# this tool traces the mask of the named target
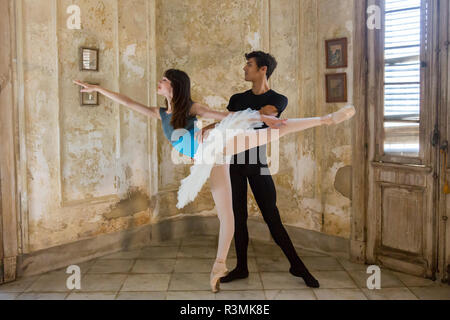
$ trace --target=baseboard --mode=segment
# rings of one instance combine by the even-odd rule
[[[167,219],[152,226],[151,239],[152,242],[168,241],[174,239],[181,239],[184,237],[194,235],[213,235],[217,236],[219,231],[219,221],[216,215],[212,216],[194,216],[178,217],[175,219]]]
[[[151,225],[145,225],[137,228],[101,235],[95,237],[45,249],[22,255],[17,258],[17,273],[18,277],[34,275],[43,273],[61,268],[73,264],[81,263],[104,255],[127,249],[128,250],[142,247],[150,243]]]
[[[350,244],[350,240],[343,238],[297,227],[285,225],[285,228],[294,246],[330,255],[336,257],[349,258]],[[251,217],[248,224],[250,238],[265,241],[272,241],[268,227],[262,218],[258,217]]]
[[[188,216],[171,219],[167,219],[153,225],[142,226],[137,228],[104,235],[38,251],[20,256],[17,260],[17,273],[18,277],[40,274],[74,264],[81,263],[102,256],[123,250],[137,249],[148,245],[154,242],[166,241],[174,239],[180,239],[193,235],[218,235],[219,229],[219,221],[217,216]],[[349,257],[349,240],[295,227],[285,226],[290,237],[295,246],[328,254],[334,256]],[[250,217],[248,223],[249,235],[252,240],[271,241],[270,233],[263,219],[258,217]]]

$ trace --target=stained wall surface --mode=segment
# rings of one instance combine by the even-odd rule
[[[271,52],[278,59],[278,67],[271,80],[272,88],[288,97],[289,104],[283,117],[311,117],[335,111],[344,104],[325,103],[325,73],[347,72],[349,103],[353,93],[352,40],[353,0],[259,0],[255,1],[177,0],[16,0],[15,4],[17,44],[17,72],[16,76],[18,120],[18,178],[21,195],[22,248],[25,253],[90,237],[186,215],[214,215],[214,206],[207,184],[194,203],[181,210],[176,209],[176,194],[180,180],[188,174],[190,165],[171,162],[171,148],[166,142],[159,124],[102,96],[98,107],[80,107],[79,90],[71,81],[77,79],[97,83],[111,90],[125,94],[142,103],[164,106],[164,100],[156,99],[155,82],[167,68],[179,68],[191,75],[193,99],[218,110],[224,110],[231,95],[251,88],[243,79],[244,53],[259,49]],[[351,125],[341,125],[333,127],[321,127],[283,138],[272,150],[279,148],[280,153],[274,176],[280,213],[285,224],[349,238],[351,201],[343,191],[351,180]],[[325,64],[325,39],[347,37],[349,44],[349,67],[341,70],[327,70]],[[80,46],[99,48],[100,52],[99,72],[80,72],[78,60]],[[68,7],[74,4],[81,8],[81,30],[67,28]],[[249,192],[250,216],[260,215],[256,203]]]
[[[80,107],[79,87],[71,82],[75,79],[95,83],[114,91],[120,91],[143,103],[149,101],[148,58],[148,2],[144,0],[138,1],[73,1],[25,0],[16,2],[16,12],[18,56],[18,71],[17,82],[19,89],[18,104],[19,114],[20,156],[22,204],[23,251],[32,251],[89,237],[150,223],[151,219],[150,182],[148,149],[149,139],[149,120],[144,116],[130,111],[103,97],[98,107]],[[100,52],[99,63],[99,72],[79,72],[79,50],[81,46],[98,48]],[[67,8],[73,4],[79,5],[81,15],[81,30],[67,28],[68,15]]]

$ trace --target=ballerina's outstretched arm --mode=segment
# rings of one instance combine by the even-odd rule
[[[249,149],[257,147],[279,139],[288,134],[297,132],[323,125],[328,125],[337,124],[349,119],[355,114],[355,109],[351,104],[338,111],[321,117],[305,118],[299,118],[287,119],[287,121],[277,129],[270,128],[257,130],[249,130],[237,135],[232,139],[228,140],[224,149],[224,154],[228,156],[240,153]]]
[[[158,107],[150,107],[133,100],[127,96],[119,93],[114,92],[100,86],[96,85],[89,84],[78,80],[73,80],[73,84],[74,83],[82,87],[81,92],[98,92],[103,95],[118,103],[136,111],[144,115],[161,120]]]

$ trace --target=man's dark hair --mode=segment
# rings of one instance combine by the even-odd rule
[[[277,61],[271,54],[260,51],[252,51],[254,52],[246,53],[244,57],[248,60],[254,57],[258,67],[259,68],[260,68],[267,65],[267,69],[266,76],[268,80],[276,68],[277,66]]]

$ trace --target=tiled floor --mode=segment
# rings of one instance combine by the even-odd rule
[[[366,288],[367,266],[352,263],[344,259],[336,258],[298,248],[297,252],[321,285],[319,289],[308,288],[301,278],[297,278],[288,273],[289,264],[279,248],[273,243],[260,242],[252,240],[249,246],[249,278],[221,284],[221,291],[215,295],[209,289],[209,273],[215,258],[218,238],[209,236],[199,236],[186,239],[155,244],[139,250],[120,252],[79,264],[82,273],[80,290],[67,290],[66,283],[68,275],[65,268],[40,275],[22,278],[9,284],[0,285],[0,300],[12,299],[141,299],[162,300],[166,299],[225,300],[272,300],[277,299],[288,300],[345,299],[443,299],[450,300],[450,286],[429,280],[383,269],[381,273],[381,290],[370,290]],[[230,270],[234,268],[236,262],[233,242],[227,265]]]

